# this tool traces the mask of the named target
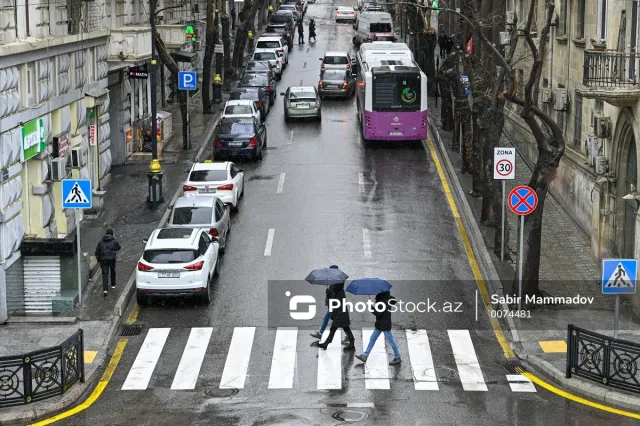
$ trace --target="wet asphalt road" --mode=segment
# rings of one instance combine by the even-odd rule
[[[481,306],[476,320],[476,285],[432,158],[422,143],[361,145],[354,101],[324,101],[322,123],[307,122],[284,123],[283,100],[280,95],[267,120],[269,148],[262,163],[241,165],[246,169],[246,190],[238,213],[233,216],[233,227],[211,306],[197,306],[191,301],[162,303],[142,308],[137,321],[145,327],[139,336],[130,337],[117,369],[101,397],[90,408],[57,424],[74,425],[336,425],[348,421],[366,425],[526,425],[633,424],[625,419],[567,401],[536,386],[533,392],[512,392],[503,363],[504,356]],[[448,301],[456,312],[394,314],[394,333],[404,360],[401,366],[386,368],[386,362],[392,358],[391,349],[366,371],[351,353],[319,352],[308,332],[317,330],[322,314],[322,288],[303,286],[321,302],[314,320],[300,323],[297,337],[287,340],[284,332],[276,338],[276,327],[294,325],[286,317],[287,299],[281,294],[288,290],[296,292],[309,270],[336,263],[352,277],[380,276],[394,282],[393,294],[402,301],[433,301],[440,310]],[[290,85],[317,85],[321,57],[326,50],[353,50],[351,24],[334,24],[331,3],[322,1],[310,6],[307,15],[317,20],[318,41],[314,44],[295,45],[277,91],[282,92]],[[150,329],[167,328],[168,336],[144,390],[122,390]],[[193,390],[171,389],[193,327],[209,327],[213,336],[203,344],[204,358]],[[374,326],[371,313],[352,314],[351,318],[359,354],[363,345],[363,328]],[[407,330],[427,330],[430,352],[423,347],[409,357]],[[435,375],[438,383],[426,381],[431,390],[416,390],[414,377]],[[280,337],[284,348],[273,368],[272,361]],[[377,374],[390,379],[366,383],[365,374]],[[320,383],[337,383],[337,389],[322,389]],[[476,362],[481,373],[480,380],[474,375]],[[271,228],[273,237],[270,249],[267,240]],[[230,385],[234,389],[220,389],[222,382]],[[470,383],[463,386],[464,377],[471,377]],[[187,369],[199,363],[186,362]]]

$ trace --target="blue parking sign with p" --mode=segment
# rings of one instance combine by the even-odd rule
[[[178,77],[178,86],[179,90],[197,90],[197,73],[194,71],[180,71]]]

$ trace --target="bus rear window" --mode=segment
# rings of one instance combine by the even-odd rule
[[[388,33],[392,32],[391,25],[390,23],[371,23],[370,25],[370,29],[369,29],[371,33]]]
[[[374,73],[373,78],[372,97],[373,111],[416,111],[420,110],[421,102],[421,75],[417,72],[412,72],[394,73],[392,72],[380,73]]]

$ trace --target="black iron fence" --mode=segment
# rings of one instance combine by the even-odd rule
[[[566,377],[569,378],[574,375],[608,386],[640,394],[640,345],[638,344],[614,338],[569,325],[568,330],[568,340]]]
[[[640,59],[640,54],[603,50],[586,50],[584,54],[584,61],[583,84],[590,87],[621,87],[621,88],[637,86],[639,82],[638,79],[638,67]]]
[[[28,404],[65,393],[72,385],[78,381],[84,382],[84,360],[83,329],[79,330],[58,346],[21,355],[0,357],[0,407],[4,407]]]

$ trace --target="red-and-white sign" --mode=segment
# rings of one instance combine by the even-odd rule
[[[96,125],[90,125],[90,145],[96,145],[97,143],[97,134]]]
[[[494,179],[499,180],[511,180],[515,179],[515,148],[494,148]]]

